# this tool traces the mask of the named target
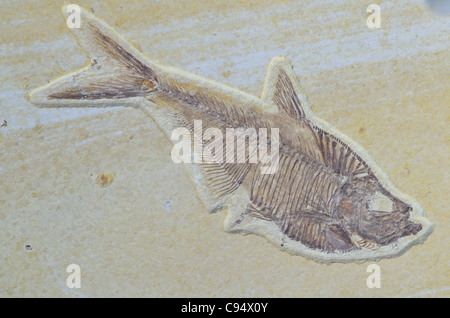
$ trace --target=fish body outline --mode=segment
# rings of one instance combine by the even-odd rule
[[[271,60],[266,72],[262,93],[260,99],[237,89],[177,68],[161,65],[149,59],[104,22],[82,8],[81,13],[82,28],[72,29],[80,45],[91,58],[89,64],[79,70],[61,77],[28,93],[27,98],[32,104],[45,107],[94,107],[131,106],[142,110],[150,116],[169,139],[175,129],[181,126],[194,134],[193,122],[200,118],[207,128],[278,128],[280,133],[279,171],[271,174],[260,174],[261,163],[204,163],[183,165],[200,199],[209,211],[224,210],[228,213],[224,225],[225,231],[251,233],[263,236],[283,250],[322,262],[346,262],[372,260],[398,256],[415,244],[423,242],[431,232],[433,226],[425,217],[419,204],[393,186],[388,177],[359,145],[314,114],[306,96],[298,83],[291,64],[285,57],[276,57]],[[63,15],[68,16],[67,9],[63,7]]]

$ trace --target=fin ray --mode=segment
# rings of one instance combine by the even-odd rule
[[[309,103],[306,97],[296,79],[292,67],[286,59],[282,57],[276,57],[271,60],[267,69],[261,98],[268,103],[275,105],[282,114],[286,114],[291,117],[301,120],[305,118],[305,114],[304,107],[309,107]]]
[[[79,44],[91,58],[89,65],[78,71],[61,77],[40,88],[34,90],[28,95],[28,99],[35,104],[43,106],[92,106],[95,99],[101,106],[103,101],[108,101],[108,105],[115,101],[119,104],[134,102],[133,98],[147,96],[158,89],[158,80],[152,63],[147,59],[135,48],[106,24],[82,9],[81,14],[82,27],[71,29]],[[63,7],[63,14],[67,13]]]

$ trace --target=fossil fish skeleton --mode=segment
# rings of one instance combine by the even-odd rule
[[[273,58],[267,68],[262,96],[258,98],[236,89],[175,68],[159,65],[146,57],[109,26],[85,10],[81,10],[82,27],[72,29],[79,43],[91,58],[90,63],[82,69],[61,77],[28,93],[27,98],[33,104],[46,107],[90,107],[131,106],[142,110],[151,116],[161,130],[170,138],[174,129],[181,127],[194,134],[195,120],[202,120],[204,130],[214,127],[225,133],[226,128],[277,128],[279,133],[277,170],[273,173],[261,173],[262,162],[225,163],[218,160],[184,165],[197,191],[199,197],[209,211],[223,209],[228,213],[224,226],[226,231],[252,233],[263,236],[283,250],[324,262],[349,262],[398,256],[414,244],[423,242],[432,230],[432,225],[423,215],[423,210],[414,200],[396,190],[382,171],[356,143],[313,114],[307,99],[297,81],[290,63],[283,57]],[[216,152],[211,149],[210,155],[214,158]],[[63,9],[63,14],[67,16],[67,10]]]

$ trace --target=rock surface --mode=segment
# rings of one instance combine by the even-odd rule
[[[233,86],[259,96],[266,66],[272,56],[283,55],[290,59],[316,114],[359,143],[388,175],[399,190],[412,196],[420,203],[435,228],[425,243],[415,246],[399,257],[380,261],[382,285],[380,289],[369,289],[366,285],[368,263],[334,264],[326,265],[281,251],[259,236],[224,233],[223,228],[224,213],[208,214],[197,198],[181,166],[173,163],[170,156],[171,146],[149,117],[137,110],[119,107],[108,109],[41,109],[33,106],[23,97],[28,91],[87,63],[87,58],[75,42],[60,13],[63,1],[2,1],[0,41],[0,137],[0,297],[62,296],[237,297],[346,297],[379,296],[450,297],[448,194],[450,63],[450,16],[434,15],[422,1],[385,1],[381,3],[381,29],[368,29],[366,6],[357,1],[341,0],[327,5],[309,1],[115,1],[77,1],[139,46],[143,53],[162,64],[175,66]],[[68,264],[78,264],[81,269],[81,289],[69,289],[66,284]]]

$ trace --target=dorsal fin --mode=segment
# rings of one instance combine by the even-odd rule
[[[281,113],[285,113],[291,117],[296,118],[300,120],[305,118],[305,113],[304,108],[309,106],[306,96],[303,93],[295,77],[291,64],[283,57],[276,57],[271,60],[267,69],[261,98],[266,102],[274,104]]]

